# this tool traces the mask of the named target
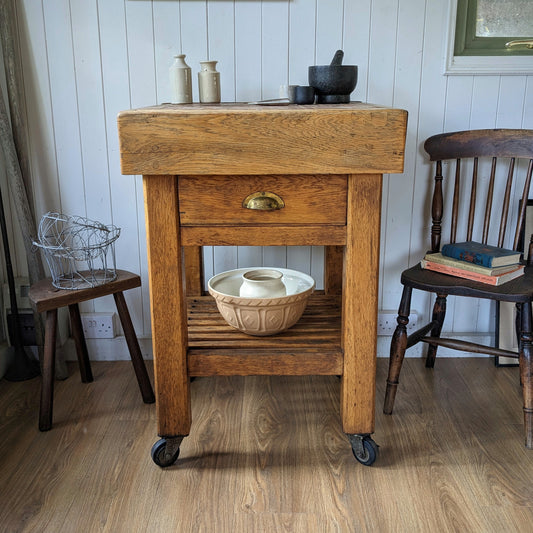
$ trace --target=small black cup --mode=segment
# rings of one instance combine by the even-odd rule
[[[315,100],[315,91],[314,87],[308,86],[296,86],[294,89],[294,103],[302,105],[309,104],[313,104]]]

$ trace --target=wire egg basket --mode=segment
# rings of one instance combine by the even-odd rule
[[[120,236],[120,229],[113,225],[107,226],[99,222],[78,216],[72,216],[53,212],[49,212],[42,216],[38,229],[38,240],[33,242],[35,246],[41,249],[51,272],[53,285],[59,289],[67,289],[72,290],[90,288],[110,282],[116,279],[115,241]]]

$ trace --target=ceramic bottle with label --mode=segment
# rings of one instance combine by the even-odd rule
[[[185,54],[174,55],[175,60],[169,71],[172,94],[172,102],[181,104],[186,103],[192,103],[192,77],[191,68],[185,63]]]
[[[218,103],[221,101],[220,80],[220,74],[216,69],[217,61],[200,61],[201,70],[198,74],[200,103]]]

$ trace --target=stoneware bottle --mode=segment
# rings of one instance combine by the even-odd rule
[[[191,68],[185,63],[185,54],[174,55],[175,60],[169,71],[173,103],[177,103],[181,104],[188,103],[192,103],[192,77]]]
[[[239,293],[240,297],[254,298],[256,299],[281,297],[286,295],[286,287],[282,280],[283,274],[279,271],[271,269],[256,269],[245,272],[242,276],[242,284]]]
[[[220,80],[220,74],[216,69],[217,61],[200,61],[201,69],[198,75],[200,103],[218,103],[221,101]]]

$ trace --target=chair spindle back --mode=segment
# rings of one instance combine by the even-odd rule
[[[522,186],[520,208],[512,244],[512,248],[517,250],[520,244],[520,237],[523,229],[533,170],[533,130],[497,129],[493,130],[474,130],[440,134],[429,138],[425,143],[424,147],[431,160],[436,162],[432,208],[431,251],[440,252],[444,208],[443,187],[443,161],[455,159],[455,174],[451,212],[450,229],[450,242],[461,240],[476,240],[485,244],[489,244],[491,224],[498,216],[495,212],[495,193],[501,202],[498,233],[497,246],[504,247],[507,231],[514,181],[519,187],[522,180],[516,176],[516,168],[523,168],[518,163],[520,159],[529,160]],[[488,159],[490,163],[490,172],[484,200],[484,208],[482,230],[477,238],[475,230],[476,208],[479,204],[483,208],[483,199],[479,198],[481,188],[479,183],[480,159]],[[468,207],[466,231],[464,239],[457,236],[460,212]],[[462,182],[465,176],[463,171],[470,163],[472,167],[469,188],[470,198],[463,201],[464,187]],[[530,236],[526,236],[524,246],[528,246]],[[505,172],[500,171],[501,165],[506,165]],[[505,178],[505,183],[498,186]]]

